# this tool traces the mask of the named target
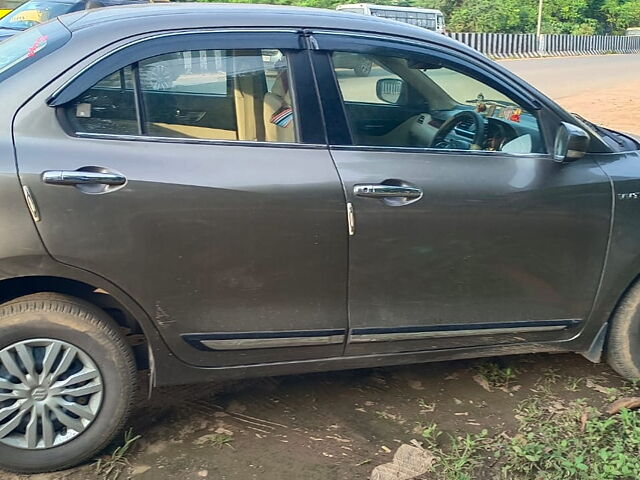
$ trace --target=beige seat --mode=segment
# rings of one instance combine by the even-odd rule
[[[236,72],[233,77],[234,94],[238,140],[253,141],[264,141],[265,136],[263,123],[259,119],[263,117],[263,100],[265,92],[262,59],[259,50],[238,50],[233,52],[233,71]]]
[[[290,91],[288,87],[287,72],[280,72],[277,77],[270,92],[267,92],[264,97],[264,109],[263,107],[265,137],[266,141],[292,143],[296,141],[295,126],[295,118],[284,127],[279,126],[271,122],[273,115],[284,107],[292,107]]]

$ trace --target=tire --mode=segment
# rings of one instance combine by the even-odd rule
[[[610,366],[618,373],[627,379],[640,379],[640,282],[636,282],[627,292],[616,309],[610,325],[606,349],[607,360]]]
[[[135,400],[136,380],[136,366],[132,352],[116,324],[104,311],[89,303],[70,296],[58,294],[35,294],[22,297],[0,307],[0,409],[11,405],[15,415],[0,419],[0,468],[23,473],[32,473],[64,469],[90,459],[108,445],[114,437],[124,427]],[[13,396],[7,399],[7,392],[20,396],[17,401]]]
[[[363,61],[356,66],[352,69],[357,77],[366,77],[370,74],[372,67],[372,62],[370,61]]]

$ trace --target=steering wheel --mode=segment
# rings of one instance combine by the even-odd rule
[[[473,110],[463,110],[450,117],[440,126],[433,139],[431,147],[434,148],[451,148],[451,142],[447,140],[447,137],[456,126],[466,119],[472,121],[474,125],[474,137],[472,141],[471,149],[481,149],[485,134],[485,126],[483,117],[478,113]]]

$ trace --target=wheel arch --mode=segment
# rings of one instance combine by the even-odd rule
[[[608,283],[608,288],[602,288],[593,310],[590,324],[594,326],[590,336],[591,343],[578,352],[590,361],[597,363],[601,362],[603,357],[606,352],[609,333],[619,306],[627,295],[634,285],[640,283],[640,266],[639,259],[629,265],[629,271],[617,275],[615,279],[610,279]],[[597,322],[596,319],[602,319]]]
[[[0,305],[26,295],[49,292],[65,294],[82,299],[98,307],[109,315],[121,328],[126,339],[134,351],[137,365],[139,370],[145,370],[149,368],[150,360],[148,349],[148,339],[141,324],[125,305],[110,293],[103,289],[87,283],[63,277],[51,276],[25,276],[6,278],[0,281]]]
[[[137,302],[118,287],[107,280],[84,270],[62,264],[46,256],[0,259],[0,303],[4,303],[25,295],[36,293],[50,292],[66,294],[85,300],[104,310],[122,329],[134,351],[137,365],[140,370],[150,369],[150,384],[155,386],[156,372],[166,360],[172,358],[172,354],[162,339],[150,316]]]

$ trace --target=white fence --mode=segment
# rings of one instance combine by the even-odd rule
[[[640,53],[640,36],[605,36],[601,35],[587,36],[565,35],[541,35],[539,39],[533,34],[468,33],[448,33],[450,37],[471,47],[490,57],[497,58],[518,58],[542,56],[598,54],[611,53]]]

